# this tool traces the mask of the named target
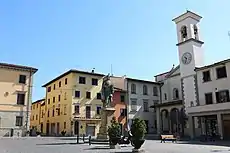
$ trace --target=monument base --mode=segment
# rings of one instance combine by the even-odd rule
[[[108,132],[108,125],[109,127],[111,123],[110,122],[112,119],[114,115],[115,109],[116,108],[109,107],[105,107],[107,108],[102,108],[101,119],[101,125],[99,130],[99,134],[98,132],[96,139],[91,140],[93,144],[97,144],[97,142],[100,142],[100,145],[103,141],[104,144],[109,144],[109,138],[107,130]]]
[[[111,123],[110,122],[112,119],[114,115],[115,110],[116,109],[111,107],[107,107],[102,109],[101,120],[101,126],[99,130],[99,132],[97,136],[97,139],[101,139],[106,140],[104,139],[109,139],[107,130],[108,132],[108,127]]]

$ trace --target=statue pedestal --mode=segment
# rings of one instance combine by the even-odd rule
[[[112,119],[114,115],[115,109],[116,108],[108,107],[106,108],[102,108],[101,121],[101,126],[99,130],[99,133],[97,135],[97,140],[108,140],[109,138],[107,132],[108,134],[107,130],[108,132],[108,127],[111,123],[110,122]]]

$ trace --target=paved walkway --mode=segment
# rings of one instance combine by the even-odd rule
[[[130,153],[132,150],[132,146],[122,147],[122,149],[114,150],[116,149],[109,149],[105,146],[98,146],[94,145],[90,146],[87,144],[76,144],[76,140],[69,138],[44,138],[0,138],[0,153],[84,153],[82,152],[93,153],[97,152],[104,153]],[[223,146],[207,145],[194,144],[183,143],[179,142],[178,144],[174,144],[170,142],[160,143],[160,141],[152,140],[147,140],[144,144],[142,148],[144,149],[146,153],[209,153],[213,152],[230,153],[230,147]]]

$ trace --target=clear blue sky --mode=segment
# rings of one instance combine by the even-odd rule
[[[201,32],[203,40],[205,43],[205,63],[208,64],[230,57],[230,41],[228,35],[230,28],[229,8],[230,4],[230,0],[221,0],[221,2],[214,0],[136,0],[32,0],[5,0],[0,2],[0,61],[10,63],[26,65],[35,67],[39,69],[34,78],[33,100],[41,98],[45,96],[45,90],[40,86],[42,85],[60,74],[72,68],[89,71],[95,67],[97,72],[106,73],[110,73],[110,64],[112,64],[114,75],[120,76],[125,74],[131,77],[151,80],[155,74],[169,70],[173,64],[178,64],[176,32],[175,25],[171,20],[188,9],[197,13],[203,16],[201,24]]]

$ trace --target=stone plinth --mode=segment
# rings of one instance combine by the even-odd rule
[[[101,120],[101,126],[99,130],[99,133],[97,135],[97,139],[100,140],[106,140],[110,139],[108,137],[108,132],[107,134],[108,128],[108,127],[111,123],[109,122],[111,121],[113,116],[114,116],[115,108],[107,107],[109,108],[104,108],[102,109]]]

